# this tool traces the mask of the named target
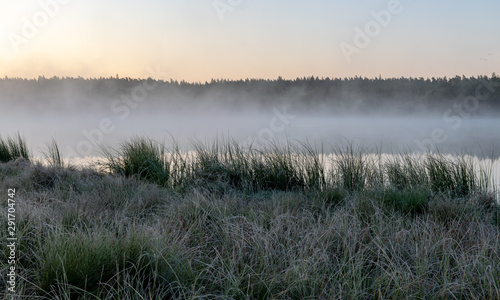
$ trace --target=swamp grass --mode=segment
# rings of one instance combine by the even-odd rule
[[[265,149],[245,149],[230,141],[207,144],[196,142],[191,153],[182,152],[175,144],[170,150],[152,139],[138,138],[126,142],[118,149],[107,150],[107,161],[98,168],[79,169],[58,163],[43,164],[19,158],[0,164],[0,185],[2,190],[16,188],[16,224],[19,243],[17,255],[18,285],[14,299],[398,299],[444,298],[463,299],[500,299],[500,211],[494,197],[488,192],[488,167],[477,166],[466,156],[457,160],[438,154],[415,156],[405,153],[388,157],[367,154],[367,150],[349,145],[332,149],[333,156],[323,155],[324,150],[305,145],[280,147],[274,144]],[[0,269],[6,275],[8,252],[0,252]],[[57,147],[52,144],[52,157],[57,158]],[[0,283],[4,292],[6,283],[5,277]],[[0,220],[6,225],[6,214]],[[5,230],[0,237],[7,238]]]
[[[0,135],[0,162],[7,162],[21,157],[27,160],[30,160],[31,156],[30,152],[27,146],[25,139],[19,134],[15,135],[17,136],[2,138]]]
[[[307,144],[296,145],[289,143],[283,146],[273,143],[262,149],[244,148],[232,140],[218,140],[209,145],[197,141],[193,142],[193,150],[184,154],[175,143],[170,151],[162,144],[146,138],[139,138],[123,143],[119,150],[104,149],[105,159],[101,169],[110,173],[139,178],[172,189],[185,189],[195,185],[223,185],[246,192],[273,191],[300,191],[342,189],[351,193],[359,191],[392,188],[398,190],[427,190],[433,194],[445,194],[451,197],[464,197],[487,192],[491,187],[492,166],[477,164],[471,156],[466,155],[449,157],[439,153],[428,153],[424,155],[417,155],[408,153],[388,155],[377,154],[369,155],[370,151],[352,144],[334,147],[330,151],[333,155],[325,155],[323,146],[319,149]]]

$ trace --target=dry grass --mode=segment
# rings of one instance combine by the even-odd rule
[[[432,299],[437,298],[466,299],[500,299],[500,229],[494,215],[498,210],[492,199],[481,193],[458,199],[449,194],[440,192],[428,200],[425,210],[417,213],[395,205],[401,185],[395,185],[390,191],[361,189],[355,182],[359,176],[355,169],[344,183],[351,191],[336,188],[294,191],[264,190],[248,193],[235,188],[217,194],[205,184],[195,185],[183,192],[149,183],[140,178],[105,174],[89,169],[84,170],[56,167],[46,167],[20,159],[0,165],[0,189],[17,188],[17,226],[19,242],[18,264],[19,276],[17,299],[348,299]],[[0,264],[1,274],[6,274],[7,260],[3,250]],[[422,192],[420,188],[404,189],[408,194],[403,200]],[[362,161],[353,155],[354,164],[345,168],[357,168]],[[5,225],[6,215],[2,214],[0,218]],[[0,238],[6,240],[5,229]]]

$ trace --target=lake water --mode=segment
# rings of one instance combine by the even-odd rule
[[[500,205],[500,159],[482,158],[475,156],[467,156],[467,159],[471,161],[476,169],[478,177],[479,179],[481,171],[491,172],[489,186],[491,191],[495,193],[497,201]],[[95,168],[106,160],[101,156],[88,156],[86,157],[80,157],[66,158],[64,162],[79,167],[84,167]],[[377,166],[377,161],[385,162],[394,160],[396,154],[366,154],[367,158],[374,161]],[[328,174],[331,166],[336,157],[335,154],[323,154],[321,159],[325,164],[325,169]],[[422,160],[425,159],[425,155],[419,154],[412,154],[412,157],[418,160]],[[444,156],[451,161],[455,160],[457,156],[449,154]],[[43,163],[47,161],[42,157],[37,157],[37,159]],[[193,151],[189,151],[187,155],[193,156],[194,155]]]
[[[188,112],[184,111],[173,112],[165,109],[132,111],[126,117],[105,109],[78,112],[72,111],[48,112],[38,113],[34,111],[15,111],[0,118],[0,126],[4,135],[20,132],[24,136],[35,155],[40,157],[53,137],[56,140],[64,156],[79,164],[86,164],[90,157],[98,157],[102,155],[101,146],[116,147],[123,141],[136,136],[147,137],[170,144],[173,138],[185,149],[189,150],[190,142],[195,139],[210,143],[217,138],[230,137],[242,144],[253,143],[254,147],[268,145],[270,141],[278,141],[283,144],[289,141],[296,143],[303,142],[316,145],[322,145],[325,152],[330,152],[331,146],[353,142],[364,147],[366,152],[399,153],[406,151],[412,153],[425,153],[427,149],[438,150],[442,153],[461,154],[466,153],[482,158],[498,159],[500,155],[500,118],[456,118],[452,121],[436,115],[432,117],[423,116],[413,117],[385,116],[335,116],[318,113],[314,114],[288,110],[284,108],[274,108],[267,110],[238,112],[217,110]],[[500,165],[497,161],[494,173],[496,185],[500,186]]]
[[[104,113],[60,114],[52,113],[40,115],[32,114],[21,117],[17,114],[7,114],[0,119],[0,126],[3,134],[12,134],[19,131],[25,136],[31,148],[38,153],[53,138],[57,141],[64,155],[74,157],[93,156],[101,154],[99,145],[114,146],[124,140],[134,136],[147,136],[160,141],[175,138],[182,145],[188,147],[191,140],[213,141],[216,137],[229,136],[242,143],[253,141],[258,144],[265,144],[270,140],[278,140],[282,142],[287,140],[307,141],[313,144],[334,145],[347,142],[354,142],[368,148],[391,152],[396,149],[404,149],[417,152],[425,152],[427,148],[437,149],[446,153],[460,153],[464,152],[484,157],[500,158],[500,118],[470,118],[448,124],[444,119],[435,117],[390,117],[334,116],[308,115],[276,109],[270,112],[238,113],[176,113],[166,112],[132,113],[123,121],[117,115]]]

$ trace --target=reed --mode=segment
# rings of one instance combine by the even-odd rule
[[[304,191],[334,189],[341,189],[350,193],[383,190],[387,188],[403,191],[425,190],[433,194],[444,194],[454,197],[464,197],[488,191],[492,170],[492,163],[480,166],[475,164],[472,157],[467,155],[448,157],[438,153],[421,155],[411,154],[407,152],[383,157],[381,153],[373,155],[368,150],[351,144],[333,147],[329,168],[323,148],[318,149],[306,143],[280,145],[273,142],[263,149],[244,148],[233,140],[217,140],[211,143],[192,142],[193,151],[184,153],[175,142],[170,150],[158,142],[145,138],[137,138],[122,144],[118,151],[105,150],[105,170],[111,173],[134,177],[164,186],[185,191],[190,187],[200,185],[221,191],[232,189],[248,192],[269,191]]]
[[[351,145],[338,148],[329,161],[323,150],[304,144],[271,145],[265,149],[244,148],[229,139],[208,144],[195,141],[192,152],[185,152],[175,143],[170,149],[151,139],[137,138],[124,143],[116,150],[108,149],[105,163],[100,170],[49,166],[36,162],[12,161],[0,164],[0,189],[16,188],[18,192],[16,206],[17,259],[18,273],[15,299],[366,299],[436,298],[495,299],[500,298],[500,208],[491,195],[486,195],[481,182],[488,173],[488,164],[477,166],[470,157],[449,157],[430,153],[418,156],[406,153],[388,158]],[[0,270],[10,268],[8,251],[0,251]],[[53,162],[62,160],[56,145],[51,145]],[[0,232],[0,238],[7,240],[7,230]],[[7,214],[1,214],[0,222],[7,223]],[[2,289],[0,297],[13,296]]]
[[[52,142],[47,146],[47,150],[43,153],[47,162],[49,166],[56,167],[64,167],[64,162],[58,146],[56,141],[52,139]]]
[[[13,137],[2,138],[0,135],[0,162],[7,162],[19,158],[23,158],[28,161],[31,159],[31,155],[25,140],[19,133]]]
[[[106,159],[106,161],[103,166],[105,170],[128,177],[133,176],[143,180],[150,181],[159,185],[168,185],[170,174],[170,163],[167,159],[165,149],[163,145],[148,138],[137,138],[124,142],[119,150],[103,149],[103,153]]]

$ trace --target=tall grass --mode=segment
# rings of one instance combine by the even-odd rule
[[[102,169],[108,172],[149,181],[167,187],[178,189],[186,189],[193,186],[203,186],[209,188],[221,188],[228,187],[250,192],[276,190],[284,191],[322,189],[326,184],[326,176],[321,155],[317,150],[305,145],[300,149],[290,144],[284,147],[274,144],[265,149],[257,150],[251,148],[245,149],[232,140],[217,140],[210,144],[192,141],[193,151],[187,152],[182,152],[176,143],[169,151],[162,145],[150,139],[139,138],[124,142],[118,150],[108,148],[103,150],[106,160]]]
[[[426,299],[498,299],[500,295],[500,210],[492,197],[482,195],[487,166],[477,166],[469,156],[454,158],[438,154],[385,156],[349,145],[332,149],[332,154],[305,144],[272,144],[266,149],[244,148],[229,139],[208,144],[194,141],[193,151],[184,152],[175,144],[169,149],[153,140],[137,138],[123,143],[119,149],[106,149],[107,161],[102,167],[113,176],[94,170],[48,167],[41,164],[0,163],[0,182],[0,189],[17,188],[16,226],[18,237],[18,287],[15,299],[397,299],[405,298]],[[8,270],[8,251],[0,251],[0,270]],[[57,162],[59,150],[52,144],[53,159]],[[0,222],[7,223],[7,214],[2,214]],[[5,240],[8,232],[2,231],[0,237]]]
[[[468,196],[480,191],[481,187],[480,182],[482,181],[481,177],[485,174],[475,166],[472,159],[466,156],[456,156],[454,160],[447,158],[440,154],[428,154],[426,160],[425,165],[428,177],[428,183],[433,191],[436,192],[446,193],[454,197],[461,197]]]
[[[120,150],[116,151],[108,149],[103,149],[104,155],[108,161],[104,164],[104,168],[114,173],[126,176],[135,176],[141,179],[150,181],[159,185],[167,185],[170,175],[170,164],[167,159],[164,146],[161,144],[148,138],[137,138],[122,143]]]
[[[332,173],[333,176],[338,185],[348,191],[359,191],[363,189],[367,183],[367,176],[369,167],[367,159],[362,148],[356,149],[352,143],[343,148],[339,146],[334,149],[334,153]]]
[[[204,144],[199,141],[192,141],[194,152],[192,158],[192,163],[190,167],[192,176],[191,181],[211,185],[221,183],[225,183],[238,188],[242,188],[249,176],[247,162],[248,164],[247,154],[243,152],[239,145],[230,141],[221,141],[217,140],[210,144]]]
[[[4,138],[0,137],[0,162],[7,162],[21,157],[29,161],[31,157],[31,155],[26,143],[25,139],[19,134],[15,135],[17,136]]]
[[[30,184],[35,168],[27,164],[0,164],[0,177],[10,174],[9,181],[0,181],[0,189],[5,189],[14,182],[20,187],[17,214],[19,272],[16,299],[406,299],[497,299],[500,295],[500,227],[492,223],[493,213],[472,202],[460,201],[444,195],[418,212],[404,202],[420,201],[430,191],[402,190],[390,186],[382,192],[383,202],[361,191],[355,192],[344,201],[332,205],[321,192],[256,192],[250,197],[244,193],[232,191],[222,196],[198,186],[185,193],[172,193],[170,189],[119,176],[100,176],[94,172],[46,167],[42,175],[58,178],[58,184],[41,189]],[[0,270],[8,269],[8,251],[0,251]],[[386,203],[397,203],[397,210],[387,210]],[[7,215],[0,215],[0,222],[7,222]],[[2,289],[0,297],[10,298]],[[0,238],[8,238],[5,230]],[[426,213],[415,218],[415,213]]]
[[[281,190],[285,191],[294,190],[303,190],[308,187],[306,184],[306,174],[303,169],[300,168],[300,162],[304,162],[304,157],[299,153],[294,152],[291,145],[281,148],[276,144],[272,144],[266,149],[254,155],[252,162],[252,179],[254,187],[258,190]]]
[[[257,150],[250,147],[245,149],[233,140],[217,140],[210,144],[197,141],[192,142],[193,152],[183,152],[175,143],[172,149],[168,150],[162,145],[150,139],[139,138],[122,144],[120,151],[106,151],[107,162],[105,165],[110,172],[127,176],[134,176],[166,187],[186,189],[193,185],[222,190],[229,188],[251,192],[276,190],[283,191],[321,191],[335,189],[341,189],[351,193],[355,192],[386,189],[428,191],[433,194],[441,193],[454,197],[464,197],[487,191],[491,167],[477,166],[469,155],[447,157],[441,154],[416,155],[407,153],[392,155],[387,158],[381,154],[371,155],[368,150],[350,144],[344,147],[337,146],[331,149],[329,165],[323,148],[319,150],[307,144],[271,144],[265,148]]]
[[[187,168],[192,170],[191,174],[193,182],[200,181],[214,183],[223,183],[233,188],[251,192],[275,190],[286,191],[300,191],[324,188],[326,184],[325,167],[319,152],[307,144],[300,148],[291,144],[283,146],[273,143],[262,149],[257,150],[250,147],[245,149],[233,140],[216,141],[209,146],[198,141],[193,143],[194,152],[192,164]]]
[[[49,166],[56,167],[64,167],[64,162],[58,146],[56,141],[52,139],[52,143],[48,144],[47,149],[44,153],[45,158]]]
[[[78,295],[80,290],[94,295],[103,288],[98,286],[100,282],[110,286],[116,285],[116,274],[130,267],[144,269],[143,265],[151,267],[151,262],[147,261],[149,249],[145,238],[133,235],[119,237],[103,231],[96,233],[83,233],[75,234],[53,233],[37,251],[36,255],[41,264],[37,276],[37,285],[46,292],[50,292],[55,286],[63,284],[71,288],[71,294]]]
[[[175,141],[170,149],[163,144],[148,138],[139,137],[123,142],[118,149],[104,148],[105,163],[101,166],[104,171],[151,182],[162,186],[186,191],[193,186],[201,186],[222,191],[228,188],[250,192],[279,190],[280,191],[321,191],[341,189],[350,193],[391,188],[398,190],[426,190],[434,194],[443,194],[459,198],[487,192],[491,187],[492,163],[477,165],[472,157],[467,155],[446,156],[439,153],[428,153],[422,156],[407,153],[395,154],[383,159],[381,154],[371,155],[369,150],[349,144],[344,147],[340,146],[332,147],[329,152],[333,153],[328,160],[323,148],[317,149],[306,143],[294,144],[289,142],[283,145],[272,143],[262,149],[244,148],[232,139],[217,139],[212,143],[192,142],[193,152],[183,152]],[[30,160],[30,153],[24,139],[18,134],[14,137],[0,138],[0,162],[6,162],[21,157]],[[50,165],[61,167],[65,166],[56,141],[52,141],[45,153],[46,159]]]
[[[400,154],[394,154],[385,164],[388,183],[391,186],[399,190],[403,190],[408,189],[412,190],[427,185],[428,182],[427,177],[427,172],[425,166],[422,162],[422,157],[412,155],[407,152]]]

